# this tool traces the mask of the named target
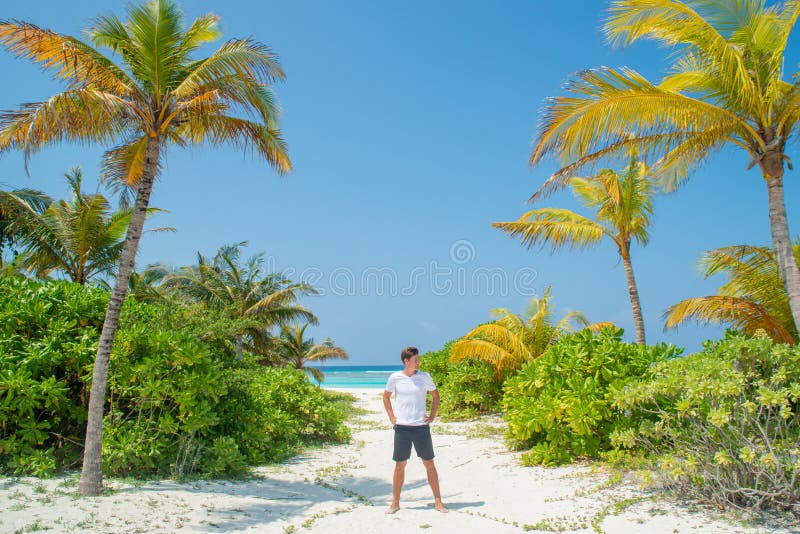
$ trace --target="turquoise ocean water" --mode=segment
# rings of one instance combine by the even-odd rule
[[[391,373],[401,370],[403,366],[397,365],[386,365],[382,366],[323,366],[319,367],[323,372],[325,376],[321,384],[323,387],[342,388],[362,388],[381,389],[385,387],[388,378]]]

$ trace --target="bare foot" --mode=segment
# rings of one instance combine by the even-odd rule
[[[449,513],[449,509],[448,509],[441,503],[435,505],[435,509],[441,513]]]
[[[388,515],[396,513],[400,508],[400,506],[398,505],[392,505],[384,512]]]

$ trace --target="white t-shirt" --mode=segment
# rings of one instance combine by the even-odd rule
[[[400,370],[390,375],[386,385],[386,391],[393,393],[395,397],[393,411],[396,418],[396,424],[410,426],[421,426],[427,424],[424,420],[426,416],[426,400],[427,392],[436,390],[436,386],[428,372],[418,371],[409,377]]]

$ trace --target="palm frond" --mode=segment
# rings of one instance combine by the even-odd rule
[[[224,44],[208,58],[192,65],[188,74],[174,90],[174,94],[180,98],[184,98],[197,93],[200,87],[211,85],[217,80],[233,75],[237,77],[252,79],[261,84],[270,84],[285,77],[277,57],[266,45],[252,40],[231,40]]]
[[[777,342],[794,344],[798,340],[786,328],[773,318],[764,307],[747,298],[716,295],[686,299],[670,307],[665,314],[665,329],[673,329],[686,322],[693,320],[701,324],[727,324],[748,334],[752,334],[761,329]]]
[[[151,138],[147,136],[142,136],[127,143],[106,151],[103,155],[101,166],[101,180],[114,194],[119,195],[121,206],[129,206],[135,195],[136,188],[140,183],[144,166],[148,143]],[[161,171],[161,162],[159,161],[155,171],[157,177]]]
[[[531,354],[520,337],[501,325],[494,323],[488,323],[477,327],[465,335],[463,339],[456,342],[451,349],[450,359],[454,362],[467,358],[477,358],[489,362],[500,372],[519,368],[521,364],[531,359]]]
[[[186,114],[186,122],[179,129],[180,135],[191,142],[198,144],[208,142],[213,145],[228,144],[244,152],[257,154],[268,162],[277,173],[288,173],[292,168],[288,153],[288,148],[279,130],[255,122],[226,115]]]
[[[603,28],[612,45],[628,45],[639,39],[648,38],[653,39],[667,46],[687,46],[693,51],[699,52],[720,66],[719,73],[723,81],[742,102],[742,107],[755,111],[760,104],[759,89],[750,75],[749,69],[740,49],[729,42],[726,38],[708,19],[713,19],[716,14],[718,23],[723,14],[725,3],[718,2],[702,14],[692,7],[690,2],[678,0],[615,0],[609,10],[609,16]]]
[[[490,341],[479,339],[466,339],[457,341],[451,349],[450,361],[456,362],[469,358],[479,359],[490,363],[500,373],[509,370],[517,369],[525,360],[521,357],[513,353]]]
[[[177,76],[183,71],[182,66],[186,59],[181,53],[180,46],[183,39],[182,16],[176,4],[171,0],[152,0],[140,5],[131,5],[128,9],[128,17],[127,32],[130,37],[129,45],[135,52],[123,56],[133,75],[141,84],[146,91],[154,96],[157,101],[161,101],[168,92],[178,83]]]
[[[556,343],[565,336],[584,328],[587,328],[591,325],[588,319],[581,311],[571,311],[555,324],[545,345],[541,350],[546,350],[546,346],[548,346]]]
[[[633,70],[601,68],[582,72],[567,85],[568,96],[552,98],[545,109],[530,164],[538,164],[547,154],[556,154],[564,164],[572,163],[574,171],[576,160],[582,160],[582,166],[590,162],[589,156],[602,150],[607,158],[634,145],[643,159],[647,160],[676,146],[686,138],[712,129],[717,135],[726,139],[736,137],[760,143],[758,134],[743,120],[733,113],[718,106],[655,86]],[[553,188],[551,180],[542,187]]]
[[[593,332],[597,333],[601,331],[606,328],[617,328],[615,323],[607,321],[600,321],[602,322],[593,323],[586,326],[584,328],[592,331]]]
[[[206,14],[197,18],[186,31],[179,46],[180,53],[183,57],[187,57],[193,52],[203,45],[218,40],[222,35],[220,28],[220,17],[213,14]]]
[[[311,375],[317,383],[322,383],[324,380],[324,373],[320,369],[313,367],[308,367],[304,366],[301,368],[306,371],[311,374]]]
[[[520,238],[522,244],[530,248],[540,244],[549,244],[554,251],[563,246],[574,248],[584,248],[598,243],[609,231],[602,224],[565,209],[553,208],[544,208],[526,212],[515,222],[494,222],[492,226],[505,232],[511,237]]]
[[[125,73],[110,60],[89,46],[74,38],[43,29],[27,22],[0,20],[0,44],[6,47],[10,52],[18,57],[32,61],[46,70],[53,71],[56,79],[67,81],[71,88],[93,88],[118,94],[128,94],[134,90],[135,84]]]
[[[23,104],[20,109],[3,111],[0,115],[0,152],[11,149],[23,149],[27,161],[32,154],[47,144],[64,141],[97,142],[109,142],[124,132],[127,128],[124,118],[129,110],[126,102],[112,94],[89,89],[81,89],[62,92],[43,102]]]
[[[321,362],[335,359],[346,360],[350,359],[348,353],[340,347],[333,346],[329,344],[322,343],[312,346],[305,355],[305,357],[308,361]]]

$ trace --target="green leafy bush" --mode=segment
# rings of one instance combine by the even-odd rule
[[[222,436],[214,439],[212,444],[206,454],[206,459],[204,463],[204,472],[211,477],[218,477],[224,475],[239,475],[245,472],[248,466],[245,458],[240,451],[239,445],[232,437],[226,436]]]
[[[679,355],[682,350],[670,345],[643,346],[622,341],[622,329],[607,328],[596,334],[587,329],[571,335],[551,347],[539,358],[523,366],[519,373],[507,380],[504,389],[503,404],[512,444],[519,448],[531,448],[523,457],[523,463],[549,465],[567,463],[578,457],[595,457],[613,448],[612,436],[625,431],[637,423],[637,414],[627,414],[613,408],[611,399],[615,391],[632,378],[644,376],[655,362],[666,361]]]
[[[309,381],[304,371],[291,368],[267,368],[251,366],[231,370],[224,378],[228,390],[220,411],[221,420],[216,432],[233,436],[246,452],[249,463],[259,463],[282,460],[306,444],[328,441],[343,442],[350,439],[349,429],[344,425],[345,414],[337,404],[329,399],[326,392]]]
[[[706,344],[701,353],[657,365],[648,379],[634,383],[616,393],[615,404],[621,409],[649,413],[653,419],[619,436],[622,441],[641,443],[660,455],[660,470],[669,485],[684,494],[742,508],[793,510],[800,515],[800,419],[798,412],[800,398],[800,347],[772,343],[767,336],[751,338],[728,332],[723,340]]]
[[[302,371],[261,367],[249,356],[239,363],[230,340],[237,326],[205,308],[168,303],[146,304],[130,299],[125,303],[110,362],[103,445],[104,469],[108,474],[127,475],[215,476],[240,474],[245,466],[281,459],[307,444],[349,439],[340,404],[328,402],[325,392],[310,383]],[[79,465],[84,437],[89,384],[96,347],[108,297],[104,291],[64,282],[43,283],[19,278],[0,278],[0,473],[45,475]]]
[[[450,361],[450,351],[455,340],[447,343],[441,350],[426,353],[421,358],[421,370],[430,373],[441,396],[440,413],[444,418],[468,418],[484,413],[499,412],[502,395],[502,378],[498,378],[492,365],[484,361],[467,359],[454,363]]]
[[[45,285],[16,277],[0,278],[0,470],[16,474],[52,475],[58,466],[75,464],[81,452],[88,399],[87,383],[91,374],[91,367],[108,297],[104,292],[65,282],[55,282]]]

